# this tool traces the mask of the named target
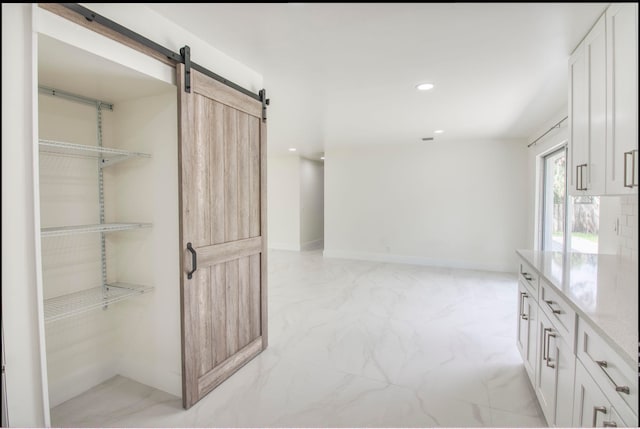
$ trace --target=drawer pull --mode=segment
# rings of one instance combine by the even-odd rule
[[[550,363],[549,350],[550,352],[549,346],[550,348],[549,342],[550,337],[555,337],[556,335],[551,333],[552,329],[550,328],[544,328],[543,335],[543,345],[542,358],[546,361],[546,366],[551,368],[555,368],[554,364]]]
[[[527,316],[524,312],[524,299],[527,298],[528,298],[528,296],[526,292],[520,292],[520,308],[519,306],[520,313],[520,317],[524,320],[528,320]]]
[[[591,427],[596,427],[597,417],[597,413],[600,412],[604,413],[605,415],[607,412],[606,407],[602,406],[594,406],[593,409],[593,421]]]
[[[531,275],[529,273],[523,272],[522,274],[524,278],[528,281],[532,281],[533,279]]]
[[[626,394],[630,394],[630,388],[627,386],[618,386],[617,384],[608,373],[605,368],[607,368],[608,364],[607,361],[595,361],[599,366],[605,374],[610,381],[612,382],[615,387],[616,392],[621,392]]]
[[[551,305],[553,304],[553,301],[551,300],[547,300],[543,301],[545,302],[554,314],[561,314],[561,310],[554,309]]]
[[[617,426],[616,422],[612,421],[603,421],[603,427],[617,427]]]

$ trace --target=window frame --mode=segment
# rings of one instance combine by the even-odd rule
[[[547,208],[547,200],[546,196],[547,184],[547,158],[554,156],[561,152],[564,152],[566,166],[565,171],[564,221],[563,230],[564,232],[563,247],[562,251],[567,254],[571,248],[570,242],[571,240],[571,235],[568,231],[569,215],[569,209],[568,178],[567,174],[568,162],[568,143],[566,140],[561,143],[552,147],[547,151],[539,155],[539,166],[538,171],[540,174],[539,210],[538,223],[538,249],[542,251],[553,250],[545,248],[545,216]]]

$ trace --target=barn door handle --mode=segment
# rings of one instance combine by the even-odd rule
[[[194,273],[197,269],[197,254],[195,250],[192,246],[192,242],[188,242],[187,245],[187,250],[191,251],[192,259],[192,270],[186,274],[188,279],[192,279],[193,272]]]

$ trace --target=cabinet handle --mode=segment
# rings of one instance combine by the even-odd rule
[[[624,152],[624,166],[623,170],[624,180],[624,187],[631,188],[633,188],[634,183],[633,185],[634,180],[633,175],[633,166],[632,169],[632,179],[630,184],[627,184],[627,176],[628,178],[627,169],[627,164],[628,166],[627,160],[627,158],[629,154],[632,158],[632,167],[634,162],[633,155],[633,151],[628,151],[630,152]]]
[[[588,165],[585,163],[586,164],[581,164],[576,166],[576,190],[578,190],[583,191],[588,190],[587,186],[584,186],[584,175],[583,168],[585,168],[586,169]]]
[[[593,419],[591,427],[596,427],[597,417],[597,413],[600,412],[604,413],[605,415],[607,412],[606,407],[602,406],[594,406],[593,409]]]
[[[188,242],[187,245],[187,250],[191,251],[192,259],[192,270],[187,273],[187,277],[188,279],[192,279],[193,272],[194,273],[197,269],[197,254],[195,250],[192,246],[192,242]]]
[[[553,301],[551,300],[544,300],[544,301],[548,306],[554,314],[561,314],[561,310],[553,309],[551,305],[553,304]]]
[[[533,279],[529,273],[523,272],[522,274],[524,278],[528,281],[532,281]]]
[[[603,427],[617,427],[617,423],[613,421],[603,421]]]
[[[637,150],[632,150],[632,187],[638,187],[638,183],[635,182],[635,175],[636,177],[635,168],[635,161],[637,157],[638,156],[633,156],[633,154],[637,154],[638,150],[636,149]]]
[[[555,365],[551,363],[551,359],[549,355],[550,351],[550,338],[552,337],[556,338],[556,335],[552,333],[552,329],[550,328],[545,328],[546,332],[548,329],[548,333],[546,337],[546,359],[545,357],[546,362],[546,366],[551,368],[555,368]]]
[[[528,297],[527,293],[525,292],[520,292],[520,304],[519,308],[520,316],[523,320],[528,320],[527,316],[524,312],[524,299]]]
[[[605,368],[609,367],[607,361],[595,361],[599,366],[603,372],[604,372],[608,379],[612,382],[615,387],[616,392],[621,392],[626,394],[630,394],[630,388],[627,386],[618,386],[617,384],[608,373]]]

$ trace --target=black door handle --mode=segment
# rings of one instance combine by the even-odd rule
[[[191,251],[192,257],[192,270],[186,274],[188,279],[192,279],[193,272],[194,273],[197,269],[197,254],[195,250],[192,246],[192,242],[188,242],[187,245],[187,250]]]

